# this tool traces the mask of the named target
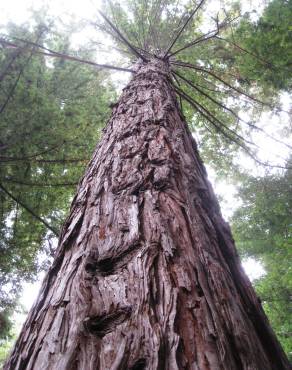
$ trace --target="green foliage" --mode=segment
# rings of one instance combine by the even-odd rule
[[[18,323],[13,322],[12,317],[13,311],[11,310],[5,310],[0,313],[0,366],[1,369],[12,348],[18,335],[21,328]],[[20,305],[15,312],[14,310],[14,314],[25,314],[25,312]],[[13,319],[15,319],[14,315]]]
[[[0,340],[0,366],[2,367],[12,348],[15,341],[16,337],[12,337],[14,338],[9,338],[2,340]]]
[[[51,230],[59,231],[80,178],[90,157],[109,114],[109,103],[116,97],[110,83],[104,83],[108,75],[83,64],[57,59],[47,58],[43,55],[34,54],[28,45],[24,44],[24,49],[18,50],[12,48],[0,49],[0,72],[1,80],[0,103],[0,219],[0,304],[2,310],[12,305],[19,293],[22,282],[32,280],[40,270],[47,267],[56,243],[56,237]],[[45,45],[60,52],[90,59],[90,53],[86,50],[73,50],[69,38],[64,34],[55,32],[53,25],[37,24],[32,30],[31,25],[19,27],[11,24],[4,37],[13,42],[16,37]],[[50,225],[52,230],[48,229],[35,215]]]
[[[11,337],[11,332],[10,330],[12,325],[11,316],[11,312],[9,309],[3,310],[5,311],[0,312],[0,341],[4,338],[6,339]]]
[[[240,22],[240,24],[233,36],[243,48],[248,50],[251,54],[236,52],[236,47],[234,56],[235,62],[239,67],[240,74],[247,76],[249,80],[263,84],[268,87],[272,87],[277,90],[291,90],[292,84],[292,28],[291,24],[292,14],[292,0],[273,0],[266,8],[263,14],[257,22],[252,22],[248,16]]]
[[[248,178],[240,188],[239,195],[243,203],[241,207],[236,211],[232,221],[233,231],[239,251],[243,257],[252,257],[258,259],[263,264],[266,274],[255,282],[255,286],[271,323],[288,356],[292,359],[292,220],[292,171],[289,170],[281,176],[270,175],[262,178]]]

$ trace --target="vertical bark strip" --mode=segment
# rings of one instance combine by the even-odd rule
[[[113,112],[72,204],[70,215],[65,223],[54,263],[46,277],[37,301],[31,311],[13,351],[5,366],[4,370],[118,370],[125,369],[174,370],[178,369],[207,370],[278,370],[291,368],[270,327],[259,302],[241,267],[229,227],[223,220],[194,141],[180,112],[171,82],[167,64],[157,59],[138,65],[134,78],[124,90]]]

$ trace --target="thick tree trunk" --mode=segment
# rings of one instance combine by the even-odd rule
[[[12,370],[51,370],[188,369],[262,370],[289,369],[288,361],[273,334],[257,298],[241,267],[228,225],[223,220],[194,141],[180,112],[172,86],[167,65],[158,59],[139,66],[133,79],[124,90],[107,126],[73,202],[70,215],[64,227],[54,263],[47,275],[37,301],[30,313],[12,354],[4,368]]]

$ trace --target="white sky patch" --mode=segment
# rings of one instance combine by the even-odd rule
[[[266,274],[266,272],[261,262],[253,258],[247,258],[242,261],[242,265],[246,273],[251,281],[258,279],[262,277]]]
[[[40,288],[45,275],[45,273],[43,272],[39,274],[38,279],[36,282],[32,283],[24,283],[23,286],[23,293],[20,299],[20,304],[23,305],[24,309],[28,311],[32,306],[36,300],[39,293]]]
[[[208,178],[212,185],[214,191],[216,195],[220,201],[220,206],[222,214],[225,220],[229,221],[234,212],[240,205],[240,200],[237,195],[237,188],[226,179],[226,181],[216,179],[216,173],[214,169],[207,165],[205,165],[207,170]]]
[[[31,15],[31,9],[38,10],[42,9],[43,7],[47,8],[47,15],[62,17],[63,21],[66,21],[66,16],[73,15],[80,20],[85,19],[92,19],[93,15],[97,14],[97,11],[100,7],[100,1],[86,0],[38,0],[11,0],[7,1],[3,1],[0,7],[0,24],[6,23],[10,20],[16,23],[24,23]]]

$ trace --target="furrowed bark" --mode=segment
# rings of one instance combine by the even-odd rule
[[[290,369],[289,364],[271,329],[249,281],[242,270],[229,227],[223,219],[193,138],[180,112],[170,78],[170,73],[167,63],[157,60],[139,64],[135,76],[125,89],[113,112],[73,201],[70,214],[64,226],[54,262],[45,279],[37,301],[31,311],[13,351],[5,366],[4,370],[114,370],[127,369],[172,370],[181,369],[204,370],[259,370]]]

